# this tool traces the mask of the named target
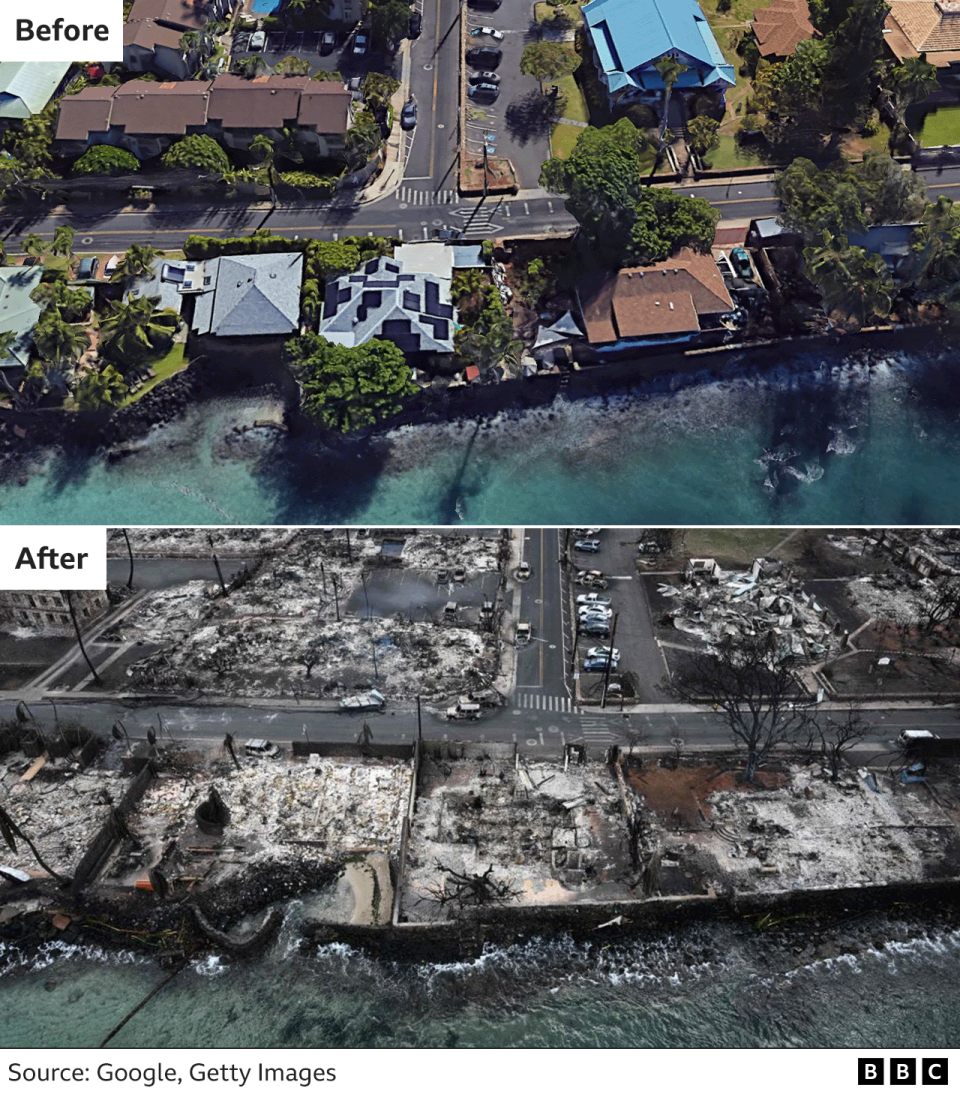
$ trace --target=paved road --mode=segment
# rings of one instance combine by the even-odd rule
[[[134,556],[134,578],[135,588],[153,590],[170,588],[193,580],[201,580],[211,583],[217,583],[217,573],[212,558],[202,559],[174,558],[167,559],[139,558]],[[107,577],[109,582],[125,584],[129,575],[129,563],[127,558],[117,557],[107,559]],[[253,565],[257,559],[252,558],[220,558],[221,569],[225,581],[229,582],[238,572]]]
[[[520,710],[571,712],[573,708],[570,689],[566,679],[565,607],[561,588],[560,557],[560,533],[557,529],[524,528],[522,559],[531,565],[532,576],[521,588],[520,618],[532,624],[533,637],[529,646],[518,651],[515,705]]]
[[[512,706],[492,712],[476,723],[447,723],[437,713],[423,712],[423,736],[436,739],[518,742],[524,750],[558,751],[562,742],[583,741],[596,745],[637,743],[654,746],[669,744],[671,738],[681,737],[689,747],[726,746],[730,739],[721,717],[711,712],[671,712],[623,715],[616,711],[566,711]],[[354,741],[363,719],[332,712],[318,712],[287,702],[254,706],[206,706],[171,703],[128,703],[100,700],[81,702],[65,697],[56,701],[59,717],[80,717],[84,724],[105,733],[121,717],[132,738],[145,738],[147,727],[158,728],[158,715],[175,739],[219,740],[228,730],[237,737],[264,736],[281,743],[307,737],[333,741]],[[960,711],[943,709],[922,711],[870,710],[864,713],[875,729],[864,743],[864,752],[878,756],[891,751],[901,728],[929,728],[940,733],[960,733]],[[376,741],[413,741],[417,732],[417,714],[414,706],[398,707],[384,714],[366,716]],[[53,711],[49,702],[31,703],[31,710],[44,723],[53,724]],[[16,703],[10,700],[0,702],[0,717],[13,717]]]

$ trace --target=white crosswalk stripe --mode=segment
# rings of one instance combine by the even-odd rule
[[[559,713],[568,713],[575,712],[572,700],[568,697],[542,695],[538,693],[520,692],[518,699],[518,708],[551,711]]]
[[[582,737],[586,742],[600,744],[612,744],[619,741],[618,735],[609,728],[610,722],[599,717],[583,716],[581,720]]]
[[[444,204],[457,204],[459,200],[456,190],[448,189],[435,192],[428,190],[418,190],[408,187],[401,187],[398,193],[399,202],[418,206]]]

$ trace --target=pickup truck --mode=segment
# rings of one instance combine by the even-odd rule
[[[530,622],[519,622],[517,628],[515,641],[516,647],[524,646],[530,643],[532,636],[532,628]]]
[[[373,711],[382,711],[386,703],[385,697],[376,689],[372,689],[368,692],[361,695],[347,697],[340,700],[339,708],[341,712],[357,713]]]

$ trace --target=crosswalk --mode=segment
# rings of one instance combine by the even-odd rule
[[[398,191],[399,202],[409,205],[421,206],[428,205],[446,205],[458,203],[459,197],[455,189],[446,189],[436,192],[428,190],[419,190],[403,186]]]
[[[612,744],[620,741],[620,737],[610,729],[609,719],[595,716],[585,715],[580,718],[583,738],[586,744]]]
[[[454,211],[454,215],[463,218],[464,222],[463,227],[469,230],[471,234],[480,233],[495,228],[500,228],[501,224],[494,224],[493,219],[494,212],[501,215],[498,210],[483,207],[471,206],[461,206]]]
[[[564,696],[549,696],[531,692],[521,692],[518,697],[518,706],[522,709],[530,709],[550,711],[561,713],[573,713],[576,709],[573,705],[571,698]]]

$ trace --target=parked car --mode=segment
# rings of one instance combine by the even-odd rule
[[[500,7],[502,0],[468,0],[468,4],[471,8],[487,10],[496,10]]]
[[[93,256],[82,259],[79,264],[77,270],[77,280],[86,280],[95,278],[100,266],[100,261],[98,257]]]
[[[446,569],[439,569],[437,572],[437,584],[444,584],[448,582],[449,578],[449,571]]]
[[[577,615],[581,625],[587,622],[596,621],[600,621],[606,624],[608,623],[612,615],[609,609],[597,608],[588,608],[583,610]]]
[[[327,31],[322,34],[320,41],[320,50],[321,55],[328,55],[334,51],[338,42],[338,36],[336,32],[332,31]]]
[[[453,580],[459,583],[466,582],[467,576],[465,568],[461,566],[456,566],[453,571]]]
[[[468,80],[472,84],[487,83],[496,85],[500,83],[501,76],[491,71],[480,71],[469,74]]]
[[[448,720],[475,720],[480,718],[481,712],[481,708],[480,704],[466,700],[463,696],[454,705],[448,708],[445,713]]]
[[[577,596],[576,601],[578,605],[595,605],[608,606],[612,603],[611,598],[597,593],[586,593]]]
[[[523,646],[530,643],[532,635],[532,628],[529,622],[518,622],[515,643],[518,646]]]
[[[411,130],[417,125],[417,104],[408,101],[402,108],[400,122],[401,128],[405,130]]]
[[[408,38],[414,39],[420,36],[422,28],[422,16],[420,12],[414,11],[410,17]]]
[[[611,607],[605,605],[595,604],[589,604],[585,605],[579,605],[577,610],[579,616],[592,615],[598,615],[604,618],[610,618],[613,613]]]
[[[466,61],[473,67],[486,70],[491,70],[498,67],[502,59],[502,50],[487,46],[470,48],[466,53]]]
[[[921,729],[904,729],[899,735],[897,743],[904,747],[910,747],[928,741],[938,739],[939,735],[929,730]]]
[[[266,33],[262,30],[256,30],[251,36],[248,47],[250,51],[261,51],[265,48],[266,42]]]
[[[574,542],[574,548],[579,551],[590,553],[597,553],[601,550],[601,546],[599,540],[593,539],[581,539]]]
[[[595,588],[604,590],[608,588],[608,582],[606,581],[602,572],[598,570],[579,571],[574,579],[577,585]]]
[[[575,528],[571,530],[575,537],[582,538],[592,538],[598,536],[602,530],[601,528]]]
[[[370,711],[382,711],[386,703],[385,697],[376,689],[370,689],[367,693],[348,697],[340,698],[339,708],[342,712],[355,713]]]
[[[598,646],[588,649],[585,656],[588,658],[604,658],[612,655],[614,663],[618,662],[620,658],[620,651],[616,648],[611,649],[603,646]]]
[[[355,38],[352,52],[359,56],[368,53],[370,46],[370,34],[366,31],[359,31]]]
[[[606,672],[608,667],[615,668],[615,663],[611,665],[606,658],[589,658],[584,661],[583,666],[583,671],[588,672]]]
[[[521,562],[516,571],[516,576],[518,580],[528,580],[532,573],[530,565],[528,562]]]
[[[749,280],[753,280],[753,269],[748,252],[743,247],[735,247],[731,252],[730,258],[735,270],[737,276]]]
[[[495,85],[482,83],[468,88],[468,95],[470,98],[491,101],[498,98],[500,89]]]
[[[495,41],[502,41],[504,36],[502,32],[491,27],[487,26],[481,26],[470,31],[472,37],[485,36],[493,37]]]
[[[588,636],[602,638],[608,638],[610,634],[610,629],[606,622],[594,620],[581,625],[580,629],[582,634]]]
[[[280,754],[280,750],[278,746],[267,740],[263,739],[250,739],[245,743],[244,750],[247,755],[257,757],[275,757]]]

